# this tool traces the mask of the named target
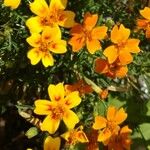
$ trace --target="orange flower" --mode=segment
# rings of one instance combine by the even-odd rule
[[[62,137],[67,141],[67,145],[74,145],[78,143],[79,142],[84,143],[89,142],[87,137],[85,133],[81,130],[83,130],[83,127],[81,126],[76,129],[73,129],[61,135],[61,137]]]
[[[66,94],[67,93],[69,93],[75,91],[79,91],[80,95],[87,94],[93,92],[93,90],[90,85],[86,84],[82,79],[80,80],[78,80],[77,83],[76,83],[72,85],[65,85]]]
[[[104,143],[110,139],[112,135],[117,134],[120,128],[119,125],[120,124],[127,118],[127,114],[125,112],[123,108],[120,108],[119,110],[112,106],[109,106],[108,110],[107,111],[107,117],[105,118],[101,116],[99,116],[95,117],[95,121],[93,125],[93,128],[96,130],[102,129],[102,132],[101,130],[98,136],[98,141],[100,142],[104,142],[102,143],[106,144]]]
[[[125,126],[123,127],[122,127],[118,133],[118,134],[112,136],[108,143],[108,150],[113,150],[111,149],[120,150],[130,150],[130,147],[131,143],[132,143],[130,138],[129,137],[129,136],[132,132],[132,130],[127,127],[129,126]]]
[[[108,96],[108,89],[105,89],[101,91],[99,96],[101,96],[99,97],[103,100],[107,98]]]
[[[137,25],[139,29],[144,29],[146,32],[146,38],[150,38],[150,8],[148,7],[146,7],[142,10],[140,10],[140,14],[146,19],[138,19],[137,21]]]
[[[107,27],[105,26],[99,26],[95,27],[96,24],[98,19],[98,15],[96,14],[94,14],[86,13],[84,17],[83,23],[82,25],[77,23],[71,30],[71,34],[73,37],[69,40],[69,44],[72,46],[72,50],[75,52],[77,52],[86,45],[88,51],[92,54],[94,54],[97,50],[101,49],[101,47],[100,40],[104,39],[107,34]]]
[[[110,65],[108,61],[104,59],[98,58],[97,60],[96,58],[95,65],[95,71],[98,73],[104,74],[109,77],[114,78],[119,77],[117,78],[121,78],[125,77],[128,71],[128,70],[127,66],[120,65],[118,62],[118,60],[111,64]]]
[[[108,59],[109,64],[111,64],[115,62],[118,59],[121,64],[121,65],[125,65],[131,63],[133,60],[132,55],[129,53],[136,53],[140,52],[139,44],[140,40],[139,39],[135,39],[129,38],[130,34],[130,30],[124,27],[122,23],[119,27],[116,24],[113,28],[111,32],[111,40],[114,44],[106,48],[103,53]]]
[[[37,15],[37,16],[29,18],[26,23],[26,24],[29,28],[31,33],[36,32],[40,32],[47,26],[53,27],[54,26],[59,26],[57,25],[64,27],[69,28],[73,26],[74,25],[74,21],[75,13],[71,11],[63,10],[65,9],[67,4],[67,0],[51,0],[49,7],[45,0],[33,0],[35,1],[30,4],[30,8],[33,13]]]
[[[78,91],[75,91],[66,96],[65,91],[63,84],[64,83],[60,83],[56,85],[50,84],[48,88],[48,93],[51,100],[51,102],[48,100],[41,100],[43,99],[37,100],[35,102],[35,108],[34,112],[39,115],[47,115],[47,116],[44,120],[41,126],[41,130],[43,131],[47,131],[51,134],[55,133],[55,132],[58,128],[61,120],[63,120],[66,125],[69,129],[73,129],[75,125],[79,122],[79,118],[78,117],[71,109],[76,106],[80,104],[81,100],[81,99],[79,96],[79,95]]]

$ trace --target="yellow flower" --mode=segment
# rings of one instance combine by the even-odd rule
[[[12,9],[16,9],[19,5],[21,1],[22,0],[4,0],[4,5],[12,8]]]
[[[47,131],[51,134],[55,133],[55,132],[58,128],[61,120],[63,120],[66,125],[69,129],[73,129],[75,125],[79,122],[79,119],[77,115],[71,110],[70,109],[80,104],[81,100],[81,99],[79,96],[79,95],[78,91],[75,91],[66,96],[65,90],[63,84],[64,83],[60,83],[56,85],[50,84],[48,88],[48,93],[51,100],[51,102],[47,100],[36,100],[35,103],[35,108],[34,112],[37,114],[42,115],[47,115],[47,116],[44,120],[41,126],[41,130],[43,131]]]
[[[96,24],[98,19],[98,15],[96,14],[94,14],[86,13],[84,17],[83,24],[84,25],[78,24],[76,24],[71,30],[71,34],[73,37],[69,40],[69,44],[72,46],[72,50],[75,52],[77,52],[86,45],[87,48],[90,53],[93,54],[98,50],[102,48],[101,47],[100,40],[104,39],[106,37],[107,33],[107,27],[105,26],[99,26],[95,27]]]
[[[114,63],[118,58],[121,64],[121,65],[125,65],[131,63],[133,60],[132,55],[129,53],[136,53],[140,52],[139,44],[140,40],[139,39],[135,39],[129,38],[130,34],[130,31],[127,27],[126,29],[122,23],[119,27],[116,24],[113,28],[111,32],[111,40],[114,44],[108,47],[104,50],[104,54],[108,59],[109,64],[110,64]]]
[[[52,66],[53,66],[54,62],[54,60],[52,54],[52,53],[59,54],[65,53],[67,51],[66,46],[66,41],[62,40],[61,39],[61,33],[59,28],[57,27],[54,28],[46,27],[42,33],[42,34],[37,33],[33,33],[30,37],[27,38],[27,42],[33,47],[27,54],[27,57],[31,60],[31,64],[34,65],[36,65],[41,59],[42,61],[42,62],[45,67]]]
[[[84,143],[89,142],[87,137],[85,133],[81,130],[83,130],[83,127],[81,126],[76,129],[69,130],[69,131],[61,135],[61,137],[62,137],[66,140],[68,145],[74,145],[78,143],[79,142]]]
[[[142,10],[140,10],[140,14],[146,19],[138,19],[137,21],[137,25],[139,29],[144,29],[146,32],[146,38],[150,38],[150,8],[148,7],[146,7]]]
[[[104,142],[110,139],[110,137],[114,134],[118,133],[119,129],[120,129],[119,124],[120,124],[127,118],[127,114],[125,112],[123,108],[121,108],[118,110],[114,107],[113,106],[109,106],[107,113],[107,117],[105,118],[101,116],[97,116],[95,117],[95,121],[93,125],[93,128],[96,130],[103,129],[100,133],[98,137],[98,141],[103,142]]]
[[[45,139],[44,144],[44,150],[60,150],[61,140],[59,137],[53,138],[50,136],[49,136]]]
[[[57,25],[64,27],[69,28],[73,26],[74,25],[74,21],[75,13],[71,11],[65,10],[67,4],[67,0],[51,0],[49,7],[45,0],[34,0],[34,2],[30,4],[30,8],[33,13],[37,15],[37,16],[29,18],[26,23],[26,24],[30,30],[31,34],[33,32],[40,32],[47,26],[53,27],[54,26],[59,26]]]

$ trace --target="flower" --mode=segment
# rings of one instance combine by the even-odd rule
[[[54,65],[54,60],[52,54],[52,53],[59,54],[65,53],[67,51],[66,46],[66,41],[62,40],[61,39],[61,33],[59,28],[57,27],[52,28],[48,27],[46,27],[42,33],[42,34],[37,33],[33,33],[30,37],[27,38],[27,42],[33,47],[32,49],[28,51],[27,56],[31,61],[32,66],[33,65],[36,65],[41,59],[42,61],[42,62],[45,67],[52,66]]]
[[[108,141],[111,137],[114,134],[118,133],[119,129],[120,129],[119,124],[120,124],[127,118],[127,114],[125,112],[123,108],[117,109],[113,106],[109,106],[107,112],[107,117],[105,118],[101,116],[97,116],[95,117],[95,121],[93,125],[93,129],[98,130],[102,129],[102,132],[101,130],[98,136],[98,141],[101,142],[105,143],[105,141]]]
[[[129,136],[132,132],[132,130],[127,127],[129,126],[125,126],[123,127],[119,130],[118,134],[112,136],[109,141],[108,145],[108,149],[111,150],[113,149],[118,150],[130,150],[130,146],[132,142],[131,141],[130,137]]]
[[[74,26],[72,27],[71,32],[72,37],[69,41],[69,43],[72,47],[72,50],[75,52],[77,52],[86,45],[88,51],[92,54],[94,54],[97,50],[101,49],[101,47],[100,40],[104,39],[107,34],[107,27],[105,26],[97,26],[95,27],[96,24],[98,19],[98,15],[96,14],[90,14],[89,12],[85,14],[84,18],[83,23],[82,25],[78,23]]]
[[[125,77],[128,71],[128,69],[126,65],[120,65],[118,62],[118,60],[111,64],[109,64],[108,60],[103,59],[99,58],[98,57],[95,61],[95,70],[98,74],[99,73],[103,74],[111,78],[117,78],[115,77],[121,78]]]
[[[44,150],[60,150],[61,140],[59,137],[53,138],[50,136],[46,137],[46,138],[44,142]]]
[[[137,25],[139,29],[144,29],[146,32],[146,38],[150,38],[150,8],[148,7],[146,7],[142,10],[140,10],[140,14],[146,19],[138,19],[137,21]]]
[[[79,122],[79,120],[78,116],[70,109],[80,104],[81,100],[81,99],[79,96],[79,95],[78,91],[75,91],[66,96],[64,87],[63,83],[59,83],[56,85],[50,84],[48,88],[48,93],[51,100],[52,101],[44,100],[40,99],[35,101],[35,108],[34,112],[37,114],[42,115],[47,115],[47,116],[44,120],[41,125],[41,130],[43,131],[47,131],[51,134],[55,133],[55,132],[58,128],[61,120],[63,120],[66,125],[69,129],[73,129],[75,125]]]
[[[21,1],[22,0],[4,0],[4,5],[12,8],[12,9],[16,9],[19,5]]]
[[[140,52],[139,44],[140,40],[138,39],[129,38],[130,34],[130,31],[127,27],[126,29],[122,23],[119,27],[116,24],[113,28],[111,32],[111,40],[114,44],[106,48],[103,53],[108,59],[109,64],[111,64],[115,62],[118,59],[121,65],[125,65],[131,63],[133,60],[132,55],[129,53],[136,53]]]
[[[74,145],[78,143],[79,142],[84,143],[89,142],[87,137],[85,133],[83,131],[83,127],[81,126],[76,129],[69,130],[69,131],[61,135],[61,137],[65,139],[67,141],[67,145]]]
[[[80,79],[82,80],[78,80],[77,83],[76,83],[72,85],[65,85],[66,94],[67,93],[69,93],[75,91],[79,91],[80,95],[91,93],[93,92],[93,90],[90,85],[87,84],[83,81],[85,80]]]
[[[45,0],[33,0],[35,1],[30,4],[30,8],[33,13],[37,15],[37,16],[32,17],[27,20],[26,24],[29,29],[31,33],[36,32],[40,32],[47,26],[53,27],[54,26],[59,26],[57,25],[64,27],[69,28],[73,26],[74,25],[74,21],[75,13],[71,11],[65,10],[67,4],[67,0],[51,0],[49,7]]]
[[[106,89],[102,90],[99,94],[100,98],[103,100],[105,100],[108,96],[108,89]]]

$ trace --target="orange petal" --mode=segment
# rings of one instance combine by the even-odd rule
[[[145,19],[137,19],[137,25],[139,29],[146,29],[148,25],[149,21]]]
[[[132,62],[133,60],[133,59],[132,55],[128,52],[122,52],[119,54],[119,58],[121,65],[126,65]]]
[[[41,130],[43,131],[47,131],[51,134],[54,134],[58,128],[60,123],[60,120],[53,119],[49,114],[44,120],[41,126]]]
[[[123,110],[125,109],[121,108],[116,112],[114,119],[114,120],[117,124],[121,124],[125,119],[126,121],[127,115],[127,113]]]
[[[89,141],[86,135],[83,131],[78,131],[77,134],[77,138],[79,142],[84,143],[89,142]]]
[[[119,66],[115,72],[115,76],[119,78],[121,78],[125,77],[128,71],[128,70],[127,66],[120,66],[120,68]]]
[[[66,105],[68,108],[72,108],[75,107],[81,103],[81,98],[79,96],[79,92],[77,91],[73,91],[75,92],[72,92],[66,96],[64,100]]]
[[[108,59],[108,62],[111,64],[117,59],[118,55],[118,51],[116,47],[114,46],[110,46],[106,48],[103,53]]]
[[[79,122],[79,118],[78,117],[74,112],[70,110],[66,110],[66,111],[63,117],[63,120],[66,125],[68,129],[73,129],[78,122]]]
[[[107,120],[103,117],[100,116],[96,116],[95,119],[95,121],[93,125],[93,129],[98,130],[103,128],[106,127]]]
[[[88,12],[87,12],[84,17],[84,19],[83,23],[84,27],[88,30],[91,30],[96,24],[98,19],[98,15],[96,14],[91,14]]]
[[[139,45],[140,41],[139,39],[128,39],[126,45],[126,46],[129,50],[129,52],[134,53],[139,53],[140,51]]]
[[[127,125],[123,127],[122,127],[120,131],[120,134],[123,134],[121,133],[125,134],[132,133],[132,131]]]
[[[107,112],[107,120],[112,121],[114,121],[115,113],[116,115],[117,109],[113,106],[109,106]]]
[[[88,40],[87,39],[86,44],[88,51],[92,54],[94,54],[96,51],[101,49],[101,45],[99,41],[97,40],[91,39],[93,40]]]
[[[146,7],[142,10],[140,10],[140,14],[145,18],[149,20],[150,20],[150,8],[149,7]]]
[[[146,38],[150,38],[150,26],[148,29],[147,27],[146,34]]]
[[[51,84],[49,85],[48,89],[48,93],[51,100],[52,101],[58,102],[59,101],[63,101],[64,99],[65,94],[64,87],[63,83],[58,83],[57,85]]]
[[[98,73],[107,73],[109,69],[109,66],[107,65],[109,65],[107,61],[103,59],[99,58],[97,60],[96,58],[95,65],[95,71]]]
[[[72,35],[80,34],[81,36],[81,34],[84,35],[83,29],[84,30],[82,26],[83,25],[77,24],[75,25],[71,28],[70,33]]]
[[[93,29],[91,35],[92,33],[92,39],[96,39],[100,40],[104,39],[107,35],[107,29],[109,29],[105,26],[99,26],[97,27],[96,27]]]

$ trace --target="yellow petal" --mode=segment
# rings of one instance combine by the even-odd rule
[[[45,67],[52,66],[54,65],[54,61],[53,57],[49,52],[45,52],[45,53],[42,57],[42,62]]]
[[[50,9],[55,9],[53,8],[58,9],[64,10],[65,9],[67,4],[67,0],[51,0],[50,3]]]
[[[133,60],[133,59],[132,55],[128,52],[120,52],[119,57],[119,58],[121,65],[126,65],[132,62]]]
[[[30,8],[33,13],[41,17],[44,17],[48,15],[49,11],[48,5],[47,4],[45,0],[34,0],[34,2],[30,3]]]
[[[35,104],[34,114],[35,113],[39,115],[46,115],[50,114],[50,110],[52,106],[52,102],[51,102],[47,100],[36,100],[34,104]]]
[[[66,110],[66,111],[63,117],[63,120],[66,125],[68,129],[73,129],[78,122],[79,122],[79,118],[78,117],[74,112],[70,110]]]
[[[140,41],[139,39],[128,39],[126,45],[126,46],[129,50],[129,52],[134,53],[139,53],[140,51],[139,45]]]
[[[67,44],[65,40],[56,40],[52,42],[51,42],[49,46],[48,47],[51,52],[58,54],[62,54],[66,52],[67,50],[66,45],[67,47]]]
[[[31,36],[26,39],[26,41],[33,47],[37,47],[35,48],[40,47],[41,43],[41,35],[37,33],[33,33]]]
[[[91,30],[96,24],[98,19],[98,15],[96,14],[91,14],[88,12],[87,12],[84,17],[84,21],[83,22],[84,26],[87,30]]]
[[[146,7],[142,10],[140,10],[140,14],[145,18],[149,20],[150,20],[150,8],[149,7]]]
[[[27,54],[27,56],[30,60],[32,65],[36,65],[41,59],[42,58],[42,54],[39,50],[38,48],[34,48],[30,50],[29,50]]]
[[[108,59],[108,62],[111,64],[116,60],[118,56],[118,52],[117,48],[114,47],[116,46],[110,46],[106,48],[103,53]]]
[[[49,114],[44,120],[41,126],[41,130],[43,131],[47,131],[51,134],[54,134],[58,128],[60,123],[60,120],[53,119]]]
[[[31,17],[26,21],[26,25],[29,29],[31,33],[38,33],[42,31],[44,27],[41,23],[41,18],[38,16],[34,17]]]
[[[95,123],[94,121],[93,128],[96,130],[98,130],[103,128],[106,127],[107,120],[103,117],[101,116],[96,116],[95,119]]]
[[[104,39],[107,35],[107,29],[109,29],[105,26],[99,26],[97,27],[96,27],[93,29],[91,35],[92,33],[92,39],[96,39],[100,40]]]
[[[4,0],[4,5],[12,8],[12,9],[16,9],[20,4],[21,0]]]
[[[126,114],[123,108],[120,108],[116,113],[114,119],[114,120],[117,124],[121,124],[125,119],[126,121],[127,116],[127,112]]]
[[[78,131],[77,133],[77,137],[75,138],[77,138],[79,142],[84,143],[89,142],[89,141],[86,135],[83,131]]]
[[[50,136],[49,136],[45,139],[44,144],[44,150],[60,150],[61,140],[59,137],[53,138]]]
[[[69,132],[66,132],[60,136],[63,138],[67,141],[69,141],[70,133],[72,132],[68,131]],[[72,131],[72,130],[71,129],[71,131]]]
[[[109,106],[107,112],[107,120],[110,121],[114,121],[115,113],[116,115],[117,109],[113,106]]]
[[[93,40],[88,40],[87,39],[86,44],[88,51],[92,54],[94,54],[96,51],[101,49],[101,45],[99,41],[97,40],[91,39]]]
[[[81,98],[79,96],[79,92],[77,91],[73,91],[75,92],[72,92],[65,97],[65,103],[68,108],[72,108],[75,107],[81,103]]]
[[[105,130],[104,128],[103,132],[102,130],[98,136],[98,141],[100,142],[104,142],[108,140],[109,140],[109,139],[111,136],[112,135],[109,129],[106,128]]]
[[[49,96],[52,102],[53,101],[57,101],[55,102],[62,101],[64,100],[65,90],[64,92],[64,87],[63,83],[58,83],[57,85],[51,84],[49,85],[48,90]]]
[[[47,27],[49,26],[45,27],[42,33],[42,40],[46,42],[48,42],[55,41],[59,39],[60,41],[61,37],[61,31],[59,27],[58,26],[52,27]]]
[[[75,23],[74,19],[75,17],[75,13],[71,11],[62,11],[60,15],[59,13],[58,21],[58,24],[63,27],[69,28],[73,26]]]

